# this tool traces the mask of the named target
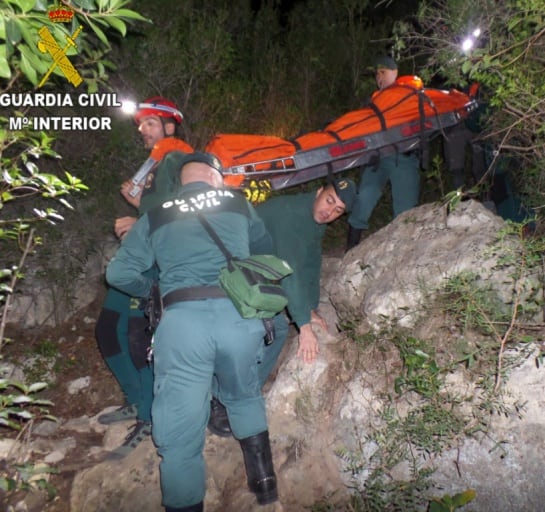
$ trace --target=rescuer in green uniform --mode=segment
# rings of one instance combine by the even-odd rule
[[[330,179],[326,186],[322,186],[315,192],[278,196],[270,199],[256,206],[256,211],[263,221],[273,240],[274,254],[287,262],[293,268],[293,274],[282,279],[282,286],[288,298],[288,311],[299,332],[297,356],[307,363],[313,363],[319,351],[318,341],[312,327],[313,323],[327,330],[327,324],[318,312],[320,293],[320,278],[322,258],[322,242],[327,224],[332,222],[351,209],[356,197],[356,187],[352,179]],[[284,313],[274,316],[275,340],[265,348],[264,356],[258,368],[260,382],[262,387],[273,370],[288,335],[288,322]],[[224,437],[231,436],[229,418],[221,401],[214,397],[211,404],[211,412],[208,427],[213,433]]]
[[[418,204],[420,189],[420,164],[419,157],[413,152],[384,156],[380,156],[377,164],[373,166],[365,166],[361,174],[358,189],[358,199],[349,218],[349,230],[347,240],[347,251],[359,243],[363,231],[369,229],[369,219],[388,182],[391,184],[394,217],[414,207]],[[378,89],[374,94],[396,84],[404,77],[398,78],[398,66],[394,59],[388,56],[383,56],[375,59],[375,77]]]
[[[273,240],[274,254],[287,262],[293,269],[293,273],[282,280],[282,286],[288,297],[288,311],[299,332],[297,356],[307,363],[312,363],[319,352],[319,345],[311,324],[316,324],[327,330],[326,322],[318,313],[320,294],[320,278],[322,258],[322,242],[327,224],[332,222],[351,209],[356,197],[356,187],[351,179],[333,179],[326,185],[321,187],[315,192],[279,196],[268,200],[256,207],[258,214],[263,220]],[[260,367],[261,381],[265,381],[272,370],[285,340],[278,336],[274,343],[266,348],[264,361]]]
[[[99,416],[98,421],[105,424],[136,418],[136,422],[123,444],[110,453],[110,457],[117,458],[124,457],[151,433],[151,407],[153,392],[153,371],[147,360],[146,351],[151,339],[147,329],[149,320],[144,316],[144,305],[142,300],[128,295],[110,287],[107,292],[95,329],[95,334],[100,351],[119,384],[127,402],[116,410]],[[137,208],[140,215],[161,202],[164,198],[170,196],[179,185],[179,168],[184,157],[194,149],[175,136],[177,127],[182,123],[182,115],[173,102],[162,97],[154,97],[139,105],[134,117],[146,148],[150,150],[149,171],[140,185],[135,185],[131,179],[121,185],[121,193],[127,202]],[[116,219],[114,231],[121,240],[136,221],[136,217],[129,216]]]
[[[250,487],[260,504],[272,503],[277,500],[276,479],[273,467],[264,402],[257,372],[257,362],[262,357],[265,329],[260,319],[243,319],[219,286],[218,273],[226,263],[225,257],[199,220],[198,213],[205,217],[230,252],[238,258],[271,252],[271,241],[263,223],[242,194],[223,188],[221,163],[214,157],[204,153],[194,153],[185,158],[181,174],[182,187],[178,196],[142,216],[123,240],[120,248],[107,267],[107,282],[133,296],[146,297],[153,281],[144,273],[157,263],[164,311],[154,338],[154,366],[153,437],[162,460],[160,467],[163,502],[167,512],[197,512],[203,510],[206,479],[203,453],[212,379],[217,379],[218,397],[227,409],[234,435],[240,441]]]

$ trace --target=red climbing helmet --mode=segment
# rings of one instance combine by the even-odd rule
[[[148,99],[143,103],[138,104],[137,110],[134,116],[135,123],[139,124],[142,118],[148,116],[158,116],[167,119],[172,119],[177,125],[181,124],[183,117],[182,113],[178,109],[175,103],[165,98],[157,96]]]

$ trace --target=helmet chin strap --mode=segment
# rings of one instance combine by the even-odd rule
[[[172,122],[171,120],[160,117],[163,131],[163,137],[172,137],[176,135],[177,126],[176,123]],[[172,133],[168,134],[166,130],[166,126],[169,122],[173,127]]]
[[[165,126],[165,122],[164,118],[160,117],[159,118],[161,121],[163,136],[163,138],[166,138],[168,135],[167,136]]]

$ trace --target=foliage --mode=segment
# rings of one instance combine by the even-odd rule
[[[414,391],[423,396],[430,397],[437,393],[440,387],[440,382],[438,378],[439,368],[435,360],[432,355],[426,353],[427,348],[420,341],[413,337],[409,337],[404,339],[402,344],[398,346],[404,369],[404,374],[399,376],[395,379],[394,386],[395,392],[401,394],[403,390],[410,391]]]
[[[38,165],[39,159],[44,157],[57,158],[61,157],[51,148],[53,140],[48,134],[42,132],[34,133],[27,127],[21,131],[0,130],[0,159],[2,171],[2,178],[0,182],[0,211],[7,212],[4,208],[7,203],[15,201],[27,201],[36,196],[49,200],[53,199],[68,208],[73,208],[64,197],[72,192],[88,190],[86,186],[77,178],[65,171],[65,182],[54,174],[41,171]],[[56,209],[49,207],[44,209],[34,208],[31,216],[19,216],[11,218],[0,218],[0,240],[23,240],[28,234],[32,226],[44,221],[54,224],[63,218]],[[0,118],[0,122],[5,122],[5,118]],[[34,241],[39,244],[39,239]]]
[[[475,498],[476,494],[474,490],[470,489],[452,496],[447,494],[440,498],[433,498],[429,507],[429,512],[450,512],[455,510],[464,506]]]
[[[544,106],[545,86],[542,71],[542,55],[545,42],[545,4],[540,0],[506,0],[499,2],[492,0],[423,0],[417,14],[412,20],[398,21],[396,29],[396,47],[399,52],[415,62],[426,83],[439,83],[460,88],[475,82],[480,84],[479,101],[484,112],[479,125],[481,139],[498,151],[496,158],[511,157],[516,163],[513,173],[516,188],[521,192],[529,205],[534,207],[543,205],[545,191],[544,176],[542,171],[545,158],[545,110]],[[473,47],[464,51],[461,45],[470,37],[473,41]],[[478,36],[475,29],[480,29]]]
[[[47,474],[56,473],[57,471],[49,466],[45,465],[35,465],[29,462],[19,464],[13,464],[7,471],[0,473],[0,489],[8,495],[18,490],[26,491],[35,490],[46,490],[49,499],[55,498],[56,493],[56,489],[51,485],[46,477]]]
[[[0,411],[0,426],[8,427],[17,430],[21,429],[21,421],[25,421],[39,417],[43,419],[55,420],[49,413],[41,407],[45,405],[53,405],[50,401],[34,397],[35,394],[47,387],[47,383],[41,382],[35,383],[29,386],[19,382],[7,379],[0,379]],[[12,390],[17,390],[18,394],[9,393]]]
[[[0,381],[0,427],[6,428],[22,432],[33,421],[38,419],[56,421],[55,417],[50,415],[45,407],[54,405],[49,401],[38,397],[38,393],[48,386],[44,381],[28,385],[12,380],[3,378]],[[0,470],[0,489],[8,494],[20,490],[41,489],[46,490],[51,499],[55,494],[55,490],[48,482],[43,474],[55,472],[53,468],[43,464],[36,465],[30,461],[19,463],[13,461],[10,455]]]
[[[76,0],[58,4],[70,6],[76,14],[70,24],[55,23],[48,18],[47,14],[50,3],[44,0],[7,0],[0,8],[0,77],[6,81],[3,85],[3,90],[20,89],[24,86],[23,81],[28,81],[35,87],[50,68],[50,62],[44,58],[36,42],[36,32],[45,26],[57,41],[63,41],[74,34],[80,25],[84,28],[77,41],[77,46],[67,45],[66,54],[75,65],[82,76],[89,92],[97,92],[99,84],[103,84],[108,80],[107,69],[114,69],[113,63],[103,57],[112,48],[107,34],[113,30],[124,37],[127,32],[127,23],[137,20],[146,20],[140,14],[125,7],[129,2],[125,0]],[[64,77],[59,65],[52,70],[53,75]]]
[[[496,278],[489,282],[473,272],[461,272],[446,279],[441,287],[428,293],[428,299],[419,311],[422,319],[414,324],[420,326],[424,318],[441,316],[449,331],[456,333],[456,337],[445,336],[445,330],[434,325],[430,338],[423,339],[415,333],[429,331],[401,327],[385,318],[382,329],[359,334],[357,315],[341,318],[340,328],[357,343],[365,361],[378,352],[394,358],[387,366],[396,370],[387,379],[392,385],[384,391],[381,422],[362,426],[363,433],[359,434],[361,449],[337,451],[352,477],[359,504],[346,510],[417,510],[414,505],[397,508],[392,504],[432,494],[432,474],[423,471],[423,464],[457,444],[462,438],[480,435],[490,436],[490,423],[495,416],[521,417],[526,405],[517,397],[509,396],[502,385],[511,369],[536,353],[535,330],[542,328],[534,322],[542,318],[543,238],[528,236],[527,225],[508,222],[488,250],[497,262],[490,271]],[[476,497],[472,489],[457,494],[429,498],[429,511],[456,510]],[[446,376],[455,372],[463,372],[467,385],[463,393],[458,386],[455,394]],[[410,466],[410,480],[391,479],[392,472],[408,461]],[[498,282],[502,284],[502,293],[497,288]]]
[[[73,209],[66,197],[72,193],[87,191],[88,187],[79,179],[66,171],[61,171],[52,163],[60,159],[60,155],[54,148],[54,137],[50,134],[33,130],[29,123],[21,123],[16,130],[7,129],[8,119],[0,116],[0,241],[5,261],[0,261],[0,306],[2,311],[0,327],[0,360],[2,346],[8,341],[4,335],[4,329],[9,317],[10,302],[26,260],[43,241],[37,230],[45,223],[53,225],[64,219],[58,208]],[[125,0],[75,0],[69,4],[76,13],[70,25],[51,22],[47,15],[49,2],[42,0],[7,0],[0,5],[0,93],[8,96],[13,93],[32,90],[47,85],[46,78],[54,85],[57,76],[63,77],[59,86],[66,86],[60,66],[52,66],[50,60],[45,59],[37,42],[37,31],[45,27],[56,41],[64,41],[75,35],[79,35],[76,45],[68,44],[63,50],[81,75],[89,93],[95,92],[109,79],[106,70],[115,68],[104,56],[111,48],[112,30],[125,37],[128,23],[145,19],[134,11],[127,9]],[[10,379],[0,379],[0,427],[18,431],[36,419],[54,419],[44,407],[52,404],[36,395],[48,385],[42,382],[27,385]],[[46,489],[51,497],[54,492],[42,474],[53,471],[47,467],[37,467],[30,461],[20,465],[8,460],[0,476],[0,488],[8,492],[33,488]],[[20,254],[18,262],[9,264],[7,258],[15,252]],[[25,116],[29,109],[25,107],[21,111],[11,112],[15,118]],[[78,29],[80,25],[85,29],[81,35]]]
[[[81,0],[70,4],[75,13],[69,30],[61,23],[53,23],[47,16],[48,8],[47,3],[41,0],[27,0],[23,2],[11,0],[1,5],[0,30],[0,82],[2,92],[7,94],[25,89],[30,85],[36,86],[40,77],[48,72],[50,64],[42,55],[35,34],[41,27],[45,27],[60,40],[73,33],[79,25],[91,28],[91,34],[83,34],[78,41],[78,53],[72,58],[83,76],[88,89],[91,93],[108,78],[104,70],[112,64],[101,56],[111,48],[104,29],[112,29],[124,36],[127,32],[127,22],[144,19],[141,15],[124,7],[128,3],[123,0]],[[0,129],[0,210],[3,214],[0,220],[0,242],[11,242],[23,252],[19,265],[6,266],[0,270],[0,304],[4,304],[0,337],[0,349],[3,341],[3,330],[6,320],[5,316],[16,281],[22,276],[21,272],[23,260],[41,241],[32,227],[43,221],[51,223],[64,219],[55,207],[33,207],[30,214],[20,216],[20,208],[10,209],[11,218],[6,218],[6,204],[16,202],[22,205],[37,196],[47,201],[53,200],[65,207],[72,208],[66,197],[69,193],[88,190],[82,181],[65,171],[63,180],[53,172],[49,172],[47,158],[59,160],[60,156],[53,148],[54,137],[46,133],[33,131],[29,125],[22,124],[20,130]],[[68,44],[66,54],[71,56],[76,50]],[[52,73],[63,76],[59,66],[55,66]],[[8,120],[2,116],[0,122],[4,127]],[[24,111],[15,113],[22,117]]]
[[[263,133],[285,137],[292,137],[305,130],[317,129],[332,118],[362,103],[374,87],[373,75],[367,70],[374,55],[383,50],[381,41],[388,33],[392,20],[376,10],[370,1],[343,0],[339,2],[314,1],[310,8],[306,3],[296,2],[289,10],[279,2],[260,2],[258,7],[244,0],[229,1],[217,0],[157,3],[151,0],[145,0],[139,5],[155,23],[143,28],[141,33],[132,35],[119,51],[119,70],[132,90],[127,92],[143,97],[158,93],[175,99],[185,116],[184,129],[188,141],[197,147],[202,147],[216,132]]]

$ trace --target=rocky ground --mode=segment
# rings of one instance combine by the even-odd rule
[[[47,374],[53,378],[53,383],[39,396],[51,400],[54,405],[48,408],[50,413],[63,421],[84,416],[94,416],[107,407],[122,403],[123,398],[118,386],[104,362],[98,350],[94,336],[94,323],[100,307],[100,303],[95,303],[77,319],[60,327],[21,332],[10,329],[7,335],[15,341],[4,349],[4,360],[9,361],[35,360],[30,372],[41,380],[48,369],[49,361],[53,365]],[[42,495],[36,497],[34,505],[27,500],[28,507],[27,512],[70,512],[70,489],[75,472],[87,463],[86,459],[91,446],[102,444],[101,434],[73,431],[72,436],[76,438],[75,446],[66,452],[65,459],[54,465],[58,471],[50,476],[50,483],[56,495],[44,503]],[[83,377],[92,377],[85,391],[71,396],[68,391],[69,384]],[[8,497],[4,496],[2,502],[3,510],[9,510],[9,505],[15,506],[22,499],[22,492]],[[18,433],[3,429],[0,433],[1,437],[15,437]],[[59,440],[67,436],[65,432],[59,432]],[[55,434],[47,435],[54,440]],[[30,438],[35,437],[29,429]]]
[[[102,304],[102,297],[98,297],[93,303],[83,310],[77,318],[57,327],[41,327],[33,329],[20,329],[12,325],[7,328],[6,336],[14,341],[4,346],[2,353],[3,361],[20,366],[26,361],[29,367],[25,370],[25,382],[46,381],[50,383],[47,389],[40,393],[40,397],[54,402],[47,410],[64,424],[85,416],[93,417],[106,408],[122,404],[123,397],[116,382],[100,354],[94,335],[95,322]],[[43,491],[30,498],[27,492],[6,494],[0,489],[0,504],[3,510],[21,512],[74,512],[70,510],[70,492],[74,478],[78,470],[97,461],[89,460],[89,452],[101,451],[97,447],[104,447],[105,434],[94,428],[81,428],[68,432],[74,440],[66,451],[63,459],[50,465],[58,471],[51,474],[49,480],[54,497],[45,500]],[[50,445],[56,441],[62,442],[68,435],[66,430],[57,428],[52,424],[40,434],[42,427],[27,424],[22,433],[0,427],[0,439],[15,439],[18,435],[30,441],[42,438]],[[326,256],[343,256],[346,233],[346,224],[333,229],[327,229],[324,252]],[[73,395],[68,392],[70,384],[89,376],[88,385],[83,390]],[[108,444],[117,441],[109,439]],[[49,452],[44,448],[44,456]],[[21,505],[24,498],[25,508]],[[0,468],[0,477],[4,468]]]
[[[342,260],[325,258],[321,314],[325,314],[332,331],[319,333],[320,357],[314,365],[302,365],[295,356],[296,343],[288,344],[276,378],[267,392],[267,409],[283,512],[304,512],[310,510],[356,510],[342,493],[348,489],[365,489],[367,470],[377,464],[397,483],[394,498],[403,496],[413,469],[433,469],[433,486],[418,494],[419,503],[474,489],[476,497],[467,509],[476,512],[542,512],[545,498],[541,475],[545,439],[542,310],[519,334],[525,343],[509,343],[502,350],[502,378],[498,396],[483,393],[497,370],[498,337],[468,328],[464,309],[458,322],[455,309],[446,315],[439,300],[422,303],[424,294],[444,282],[446,275],[458,275],[464,269],[483,272],[476,281],[495,285],[492,305],[514,288],[508,277],[515,274],[501,254],[511,254],[518,246],[513,238],[503,239],[503,251],[489,251],[497,236],[499,221],[478,204],[466,203],[446,217],[439,206],[429,205],[411,211],[368,239]],[[46,444],[55,438],[66,447],[64,456],[50,464],[59,470],[49,480],[57,495],[46,502],[42,496],[22,503],[22,494],[0,500],[8,512],[148,512],[161,509],[156,452],[151,442],[144,442],[121,463],[99,462],[105,451],[117,446],[126,434],[126,424],[108,430],[98,428],[95,416],[105,408],[121,404],[120,392],[96,348],[93,329],[101,303],[95,303],[61,329],[7,333],[17,341],[3,350],[4,361],[35,361],[26,373],[40,378],[49,368],[51,387],[43,394],[55,403],[50,412],[63,420],[61,428],[45,431],[46,421],[19,437],[25,443],[43,443],[44,450],[35,450],[43,458],[53,452]],[[205,454],[211,469],[207,485],[206,509],[211,512],[249,512],[255,510],[255,497],[247,491],[239,446],[234,440],[207,436]],[[441,388],[431,393],[437,405],[446,402],[445,411],[436,408],[430,424],[426,399],[415,397],[416,387],[400,394],[394,389],[398,378],[418,378]],[[398,330],[377,331],[370,340],[368,325],[384,317],[405,320],[419,319],[409,335]],[[386,465],[391,450],[405,449],[410,458]],[[390,510],[385,506],[376,506],[382,495],[359,494],[373,505],[369,510]],[[345,329],[354,333],[350,338],[334,331],[344,310]],[[430,354],[442,370],[438,383],[427,359]],[[542,288],[529,285],[521,288],[542,297]],[[420,356],[406,363],[400,358],[401,351]],[[440,437],[449,444],[438,454],[435,442]],[[427,420],[419,426],[404,420],[419,417]],[[450,305],[454,296],[443,293],[437,296]],[[503,263],[486,262],[499,253]],[[540,304],[531,295],[524,305]],[[78,381],[82,386],[79,392],[69,393]],[[406,505],[403,510],[425,510]],[[435,432],[436,415],[442,420]],[[10,430],[0,435],[16,437]],[[427,354],[418,348],[425,342]],[[402,372],[404,364],[414,372]],[[385,423],[385,413],[394,420]],[[349,312],[362,312],[350,318]]]

